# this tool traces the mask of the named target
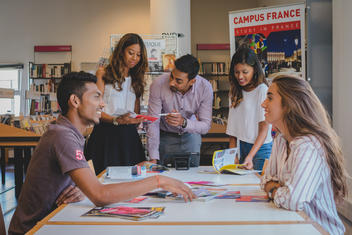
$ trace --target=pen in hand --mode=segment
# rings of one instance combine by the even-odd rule
[[[172,112],[170,113],[165,113],[157,114],[160,116],[166,116],[170,114],[179,114],[177,113]]]

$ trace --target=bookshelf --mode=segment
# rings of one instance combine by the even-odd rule
[[[56,46],[34,46],[34,62],[29,62],[29,80],[30,84],[29,89],[26,93],[26,99],[30,100],[30,115],[47,114],[53,114],[59,111],[56,95],[57,88],[60,81],[63,76],[71,71],[72,46],[68,45],[60,45]],[[69,54],[69,59],[66,58],[66,61],[61,63],[38,63],[40,55],[44,55],[44,61],[42,58],[41,62],[50,61],[55,60],[55,55],[59,53]]]
[[[228,79],[228,75],[230,60],[229,56],[226,52],[230,50],[230,44],[225,43],[223,44],[197,44],[196,47],[197,57],[200,62],[200,75],[207,79],[211,83],[213,90],[214,94],[213,109],[213,119],[215,119],[221,123],[226,124],[228,114],[229,100],[228,96],[230,85]]]
[[[199,74],[210,82],[214,91],[212,126],[208,133],[202,137],[201,156],[201,165],[211,165],[213,153],[218,150],[228,148],[229,143],[228,136],[225,134],[229,107],[228,95],[230,86],[228,79],[228,74],[230,62],[230,57],[229,52],[230,48],[230,44],[223,43],[225,44],[196,44],[196,55],[200,63],[200,70]]]

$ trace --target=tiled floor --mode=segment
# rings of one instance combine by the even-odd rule
[[[7,166],[5,176],[5,183],[3,186],[0,182],[0,201],[4,216],[5,221],[6,229],[7,230],[13,214],[17,205],[17,201],[15,197],[15,193],[14,184],[15,186],[14,179],[14,169],[13,165],[9,165],[11,166]]]

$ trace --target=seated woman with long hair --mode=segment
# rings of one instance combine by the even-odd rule
[[[328,114],[308,83],[302,79],[288,76],[281,76],[274,79],[268,90],[266,100],[261,104],[265,111],[265,119],[277,129],[278,133],[274,140],[272,151],[268,166],[262,179],[262,187],[276,206],[295,211],[304,211],[309,217],[320,225],[331,234],[344,234],[345,228],[337,213],[335,202],[342,200],[347,195],[346,174],[343,156],[337,135],[331,126]]]

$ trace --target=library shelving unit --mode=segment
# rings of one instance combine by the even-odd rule
[[[200,51],[219,51],[230,50],[230,44],[197,44],[197,56],[200,61],[200,75],[207,79],[211,83],[213,90],[214,94],[213,109],[213,116],[218,117],[223,120],[227,120],[228,110],[229,104],[228,96],[230,84],[228,80],[229,62],[229,58],[223,58],[223,61],[217,61],[205,62],[200,59]]]
[[[230,84],[228,80],[228,76],[230,55],[227,53],[230,49],[230,44],[196,44],[196,55],[200,62],[200,75],[208,80],[211,84],[214,92],[213,109],[213,121],[212,126],[208,133],[202,137],[201,156],[201,165],[211,165],[213,153],[216,150],[228,148],[228,142],[229,144],[228,136],[225,134],[227,121],[229,102],[228,96]]]
[[[58,112],[58,106],[56,96],[56,92],[58,84],[63,76],[71,71],[72,49],[72,45],[53,45],[49,46],[47,45],[45,46],[34,46],[34,62],[29,62],[29,77],[30,87],[28,91],[26,91],[26,98],[31,100],[30,107],[30,115],[43,114],[53,114]],[[38,63],[36,58],[41,54],[45,54],[47,56],[55,58],[56,53],[68,53],[69,57],[68,61],[63,63]]]

